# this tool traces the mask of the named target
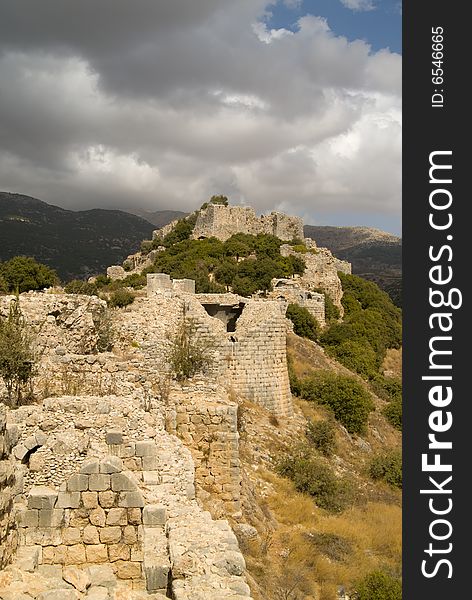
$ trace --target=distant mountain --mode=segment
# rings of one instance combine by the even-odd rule
[[[133,209],[125,208],[126,212],[139,216],[143,218],[154,225],[158,229],[163,227],[172,221],[178,219],[185,217],[188,213],[180,211],[166,210],[156,211],[152,212],[137,208],[131,208]]]
[[[327,247],[336,256],[352,263],[353,273],[375,282],[383,289],[388,292],[392,299],[397,305],[401,307],[402,285],[402,242],[401,238],[374,228],[362,227],[346,227],[314,226],[308,225],[304,227],[305,236],[313,238],[319,247]]]
[[[117,210],[108,210],[96,209],[84,211],[76,211],[66,210],[25,195],[0,192],[0,260],[4,261],[16,255],[29,255],[57,270],[61,279],[83,278],[106,271],[106,267],[115,264],[121,264],[127,255],[138,250],[143,239],[150,239],[155,226],[141,217]]]

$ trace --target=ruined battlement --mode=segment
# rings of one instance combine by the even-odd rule
[[[228,206],[209,204],[207,208],[199,212],[192,238],[197,239],[207,237],[215,237],[223,241],[238,233],[243,233],[254,235],[261,233],[274,235],[283,240],[304,239],[302,218],[275,212],[258,217],[252,207]]]

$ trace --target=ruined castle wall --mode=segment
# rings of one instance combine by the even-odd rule
[[[240,498],[241,476],[239,453],[239,435],[237,429],[237,404],[229,400],[228,393],[221,387],[216,385],[210,386],[202,382],[192,381],[191,385],[172,391],[169,400],[174,412],[173,418],[167,421],[167,430],[178,435],[190,449],[195,463],[195,473],[196,481],[203,489],[212,494],[212,501],[216,498],[222,502],[224,513],[234,514],[240,511]]]
[[[306,268],[303,274],[298,280],[301,287],[308,290],[320,289],[331,297],[332,301],[340,310],[342,317],[343,311],[341,301],[343,293],[341,283],[337,273],[340,269],[344,272],[350,272],[351,264],[334,257],[328,249],[324,248],[318,248],[311,252],[301,254],[296,252],[288,245],[282,245],[280,249],[282,256],[297,255],[301,257],[305,262]]]
[[[296,238],[303,239],[303,222],[301,218],[274,212],[269,215],[257,217],[253,208],[249,207],[216,205],[210,204],[206,209],[199,212],[192,237],[196,239],[213,236],[223,241],[238,233],[244,233],[254,235],[262,233],[275,235],[283,240],[290,240]]]
[[[288,375],[286,355],[286,324],[278,301],[246,300],[241,316],[237,319],[234,332],[227,332],[224,323],[216,317],[210,317],[197,299],[188,297],[189,315],[197,325],[197,333],[212,350],[213,376],[219,378],[237,394],[262,406],[279,416],[290,416],[293,410]]]
[[[14,518],[12,511],[13,500],[15,493],[15,486],[16,480],[14,464],[11,454],[12,445],[15,441],[14,436],[14,432],[7,427],[6,418],[6,411],[0,404],[0,569],[4,568],[11,560],[12,555],[16,549],[17,541],[17,535]]]

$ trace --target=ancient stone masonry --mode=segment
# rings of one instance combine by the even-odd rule
[[[277,279],[273,280],[273,290],[268,296],[275,299],[281,303],[284,315],[289,304],[294,303],[302,307],[307,309],[322,327],[326,326],[325,316],[325,299],[324,294],[305,290],[298,282],[292,279]]]
[[[340,310],[342,317],[343,311],[341,301],[343,293],[341,283],[337,273],[340,271],[346,273],[351,273],[351,264],[340,260],[333,256],[331,252],[325,248],[311,248],[312,252],[301,253],[295,252],[291,246],[286,244],[281,246],[280,251],[282,256],[297,255],[301,257],[305,262],[306,268],[302,276],[298,279],[300,286],[307,290],[311,290],[320,289],[331,297],[332,301]]]
[[[209,204],[207,208],[199,212],[192,237],[196,239],[213,236],[223,241],[237,233],[244,233],[254,235],[261,233],[272,234],[283,240],[303,239],[303,222],[301,218],[287,215],[276,212],[258,217],[252,207],[228,206]]]
[[[235,536],[225,520],[214,521],[195,501],[194,464],[190,453],[177,438],[164,431],[165,410],[149,404],[145,410],[134,398],[118,397],[97,398],[84,396],[46,399],[42,406],[26,406],[9,412],[8,417],[17,434],[13,454],[21,481],[16,488],[14,510],[8,512],[15,520],[19,546],[13,563],[0,576],[0,598],[20,598],[25,591],[38,600],[77,600],[83,598],[94,600],[139,600],[167,597],[177,600],[217,598],[250,600],[250,592],[244,578],[245,564]],[[217,402],[221,390],[215,389],[207,414],[212,416],[216,437],[224,421],[213,418],[228,412],[230,401],[225,405]],[[180,397],[186,397],[191,422],[198,425],[192,405],[199,398],[174,390],[174,401],[180,405],[174,423],[181,422]],[[217,470],[219,461],[213,461],[212,468]],[[10,542],[6,545],[11,552],[14,544]],[[34,459],[42,452],[42,460]]]
[[[12,510],[13,499],[16,493],[16,478],[13,458],[11,454],[12,445],[16,444],[16,439],[17,431],[15,426],[7,426],[6,417],[6,411],[0,404],[0,569],[10,562],[13,553],[16,548],[17,542],[17,533],[14,526],[14,518]]]

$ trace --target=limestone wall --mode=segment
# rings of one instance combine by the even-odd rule
[[[244,233],[254,235],[262,233],[275,235],[283,240],[303,239],[303,222],[301,218],[274,212],[269,215],[258,217],[252,207],[228,206],[209,204],[207,208],[199,212],[192,237],[196,239],[213,236],[224,241],[236,233]]]
[[[309,252],[301,254],[296,252],[288,245],[282,245],[280,249],[282,256],[297,255],[301,257],[305,262],[306,268],[303,274],[299,279],[300,286],[308,290],[314,290],[318,288],[329,295],[335,304],[340,310],[342,317],[343,311],[341,301],[343,293],[341,283],[337,274],[338,270],[347,273],[351,273],[351,264],[335,258],[327,248],[317,248],[312,250],[315,252]]]
[[[5,409],[0,404],[0,569],[4,568],[10,561],[17,544],[17,537],[12,508],[13,498],[16,493],[15,488],[16,479],[14,465],[11,455],[12,444],[15,442],[14,433],[11,429],[7,428]]]
[[[269,297],[277,300],[281,303],[284,315],[289,304],[294,303],[307,309],[322,327],[326,326],[325,315],[325,299],[324,294],[306,290],[301,287],[297,281],[284,279],[275,279],[273,282],[274,289],[269,295]]]
[[[177,434],[191,451],[195,464],[196,483],[212,495],[212,504],[221,500],[223,514],[238,514],[240,509],[241,472],[239,454],[239,435],[237,429],[237,404],[229,399],[228,393],[221,386],[213,385],[200,381],[192,381],[189,385],[173,390],[169,397],[169,401],[173,414],[166,424],[167,431]]]

